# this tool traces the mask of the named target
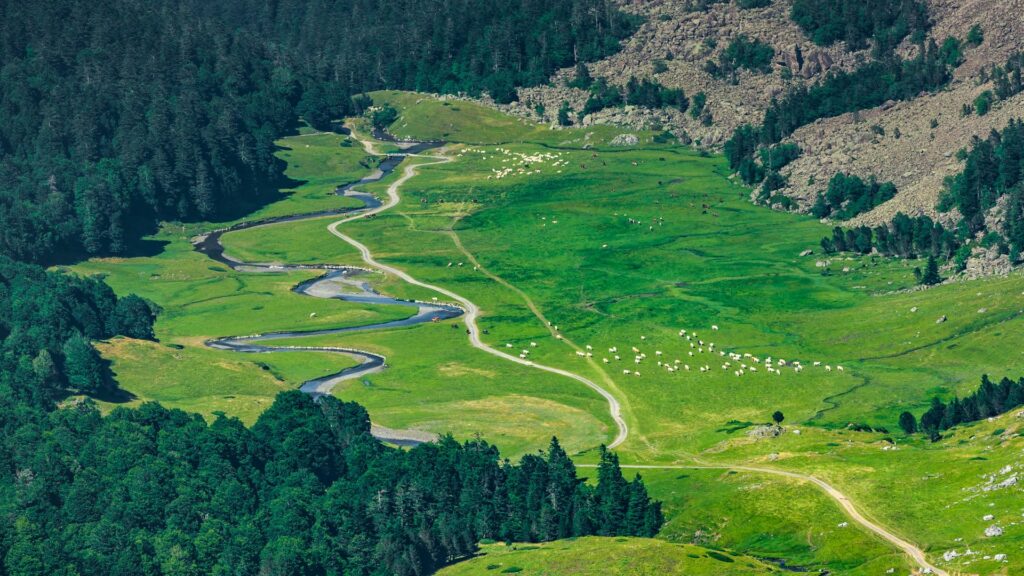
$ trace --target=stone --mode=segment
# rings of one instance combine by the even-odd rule
[[[633,146],[638,145],[639,141],[638,137],[634,134],[619,134],[612,139],[609,144],[613,146]]]
[[[998,537],[1003,535],[1003,529],[996,525],[992,525],[987,527],[984,532],[985,536],[990,537]]]

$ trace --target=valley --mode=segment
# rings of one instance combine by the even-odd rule
[[[219,238],[226,255],[238,261],[266,263],[271,269],[235,269],[193,250],[192,239],[234,223],[165,225],[152,240],[162,246],[154,256],[93,259],[72,268],[82,275],[100,274],[119,293],[135,292],[162,307],[155,327],[159,343],[117,339],[99,346],[124,388],[137,399],[253,421],[277,392],[353,368],[359,360],[310,350],[321,346],[366,351],[387,359],[385,369],[335,382],[329,393],[365,405],[374,423],[391,430],[485,438],[513,458],[539,450],[555,435],[582,466],[593,463],[597,445],[616,445],[626,471],[642,473],[653,496],[664,501],[667,522],[659,540],[630,542],[641,550],[673,542],[720,547],[767,562],[841,574],[903,572],[921,564],[850,519],[823,490],[792,474],[815,476],[842,492],[865,517],[924,550],[935,571],[999,573],[1002,553],[1012,560],[1024,552],[1020,500],[1012,489],[985,489],[1014,476],[1021,465],[1021,419],[1014,413],[959,428],[938,443],[897,429],[900,412],[924,413],[932,396],[973,393],[982,374],[1015,377],[1024,370],[1024,276],[1016,275],[915,289],[913,261],[819,253],[818,241],[831,230],[811,217],[771,211],[749,203],[749,190],[733,181],[723,158],[655,139],[655,132],[637,132],[637,145],[611,146],[624,131],[609,126],[548,131],[472,103],[411,93],[379,92],[371,96],[401,111],[391,133],[416,140],[445,140],[445,146],[405,159],[396,171],[356,187],[383,202],[369,211],[332,191],[367,175],[394,144],[372,141],[358,121],[352,136],[313,133],[285,138],[278,152],[296,186],[249,219],[353,209],[352,214],[328,215],[226,232]],[[390,325],[411,316],[409,306],[297,294],[293,288],[321,276],[317,264],[372,269],[357,278],[387,297],[457,305],[471,313],[435,322]],[[246,354],[206,346],[213,338],[289,331],[288,339],[266,337],[259,344],[307,349]],[[533,551],[488,550],[486,556],[452,568],[452,574],[487,573],[493,555],[509,565],[527,565]],[[782,429],[767,427],[774,410],[785,414]],[[985,528],[997,524],[1004,530],[998,538],[985,537]],[[174,369],[173,386],[158,375]],[[572,541],[558,552],[572,555]]]

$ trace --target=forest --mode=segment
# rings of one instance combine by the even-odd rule
[[[922,415],[919,422],[910,412],[903,412],[900,417],[900,425],[907,434],[919,431],[927,433],[934,439],[941,438],[940,432],[961,424],[966,424],[1002,414],[1024,404],[1024,378],[1015,381],[1005,377],[998,383],[993,383],[987,375],[982,375],[980,386],[976,391],[962,399],[955,397],[947,404],[937,397],[933,398],[930,408]]]
[[[322,2],[239,0],[212,3],[186,0],[146,4],[121,0],[63,0],[59,2],[13,2],[0,5],[0,238],[0,253],[19,260],[47,263],[70,261],[90,255],[127,253],[160,221],[214,220],[234,218],[265,202],[280,182],[282,165],[273,158],[274,140],[294,129],[298,116],[319,128],[353,110],[352,96],[371,89],[390,88],[478,94],[486,90],[499,102],[515,98],[515,86],[544,82],[556,68],[609,55],[636,26],[634,19],[615,9],[609,0],[514,1],[444,0],[426,9],[410,0],[382,4],[371,0],[338,0]],[[414,18],[385,18],[379,11],[418,15]]]
[[[1005,246],[1013,261],[1019,261],[1024,250],[1024,123],[1020,120],[1011,120],[1003,131],[993,131],[986,139],[974,138],[968,151],[964,151],[965,166],[963,171],[946,180],[946,188],[939,201],[939,210],[944,212],[956,208],[961,217],[958,227],[959,236],[970,238],[980,233],[993,233],[1005,239]],[[986,223],[986,214],[997,205],[1004,216],[1001,230],[989,230]]]
[[[869,40],[874,41],[877,54],[888,52],[907,36],[917,33],[918,37],[930,27],[926,5],[918,0],[873,0],[854,2],[839,0],[794,0],[790,14],[791,19],[802,28],[813,41],[820,45],[829,45],[839,41],[845,42],[850,50],[866,49]]]
[[[299,117],[318,128],[367,105],[362,92],[384,87],[515,97],[514,87],[544,82],[555,69],[612,53],[637,24],[606,0],[512,1],[446,0],[432,4],[343,0],[315,3],[259,0],[138,2],[123,0],[0,3],[0,537],[0,573],[4,576],[197,574],[425,574],[474,552],[481,538],[535,541],[581,535],[654,535],[663,522],[659,503],[651,501],[641,479],[625,480],[615,455],[602,449],[594,483],[586,483],[555,439],[547,450],[512,463],[480,439],[461,444],[449,438],[405,451],[386,447],[369,434],[369,418],[363,407],[329,398],[317,402],[298,391],[282,393],[251,429],[224,415],[208,424],[202,417],[150,403],[102,416],[90,397],[114,401],[131,400],[91,342],[122,336],[151,340],[158,307],[132,294],[118,298],[103,281],[42,268],[95,255],[129,254],[147,248],[140,240],[160,222],[231,219],[264,204],[282,181],[282,163],[274,158],[276,138],[295,131]]]
[[[890,222],[873,228],[862,226],[845,230],[838,226],[834,228],[832,236],[823,238],[821,244],[826,253],[843,252],[847,251],[868,254],[874,249],[884,256],[904,258],[931,257],[942,260],[947,260],[955,255],[961,244],[954,233],[925,215],[913,217],[898,213]]]
[[[502,459],[495,448],[478,439],[460,445],[450,437],[406,451],[386,447],[371,436],[369,417],[361,406],[327,397],[317,402],[299,390],[282,393],[251,429],[223,414],[209,424],[200,416],[147,403],[136,409],[118,408],[105,418],[84,394],[118,401],[129,395],[117,389],[108,365],[89,342],[118,335],[151,339],[155,311],[136,295],[119,298],[102,282],[1,258],[0,269],[0,572],[3,576],[185,574],[425,574],[474,552],[480,540],[538,541],[586,535],[654,536],[663,522],[659,503],[650,500],[642,479],[625,480],[615,455],[601,448],[595,484],[585,483],[555,438],[547,450],[512,463]]]

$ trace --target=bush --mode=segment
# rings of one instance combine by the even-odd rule
[[[974,109],[978,116],[985,116],[990,111],[994,98],[992,91],[986,90],[974,99]]]
[[[983,43],[984,39],[983,31],[980,24],[974,24],[969,31],[966,40],[967,44],[976,47]]]

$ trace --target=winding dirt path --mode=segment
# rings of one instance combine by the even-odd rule
[[[628,426],[621,414],[621,405],[617,398],[606,389],[589,379],[569,371],[541,364],[514,356],[492,347],[482,342],[477,321],[480,315],[480,308],[467,298],[447,289],[420,281],[401,269],[384,264],[375,259],[370,249],[365,245],[340,231],[339,226],[383,212],[397,205],[400,201],[399,189],[407,181],[416,175],[419,167],[451,162],[453,158],[449,156],[427,156],[410,154],[409,157],[424,157],[432,160],[406,165],[401,176],[388,186],[387,193],[388,199],[378,207],[334,222],[327,227],[329,231],[358,250],[364,263],[385,273],[391,274],[410,284],[428,289],[441,294],[457,302],[465,311],[464,318],[471,346],[492,355],[514,363],[573,379],[589,387],[600,395],[607,401],[610,414],[617,427],[617,434],[608,446],[612,448],[620,445],[627,439],[629,432]]]
[[[622,417],[620,403],[607,389],[584,377],[566,370],[540,364],[505,353],[482,342],[477,321],[480,315],[480,308],[468,299],[450,290],[418,280],[403,270],[379,262],[368,247],[339,230],[339,226],[388,210],[401,202],[399,190],[402,185],[417,174],[417,169],[423,166],[452,162],[451,156],[428,156],[409,154],[432,160],[408,165],[404,168],[402,176],[389,185],[387,191],[388,199],[376,208],[335,221],[328,226],[329,231],[358,250],[364,263],[385,273],[392,274],[408,283],[437,292],[457,302],[466,311],[464,316],[470,344],[475,348],[508,361],[567,377],[582,383],[601,395],[608,402],[610,413],[618,428],[618,433],[609,446],[613,448],[623,443],[629,435],[628,425]],[[863,514],[849,497],[833,486],[815,476],[775,468],[741,465],[694,464],[690,465],[621,465],[622,469],[685,469],[734,470],[785,477],[812,484],[836,502],[848,518],[903,552],[926,573],[949,576],[948,572],[930,563],[924,551]],[[524,292],[498,276],[486,270],[462,244],[460,238],[452,231],[450,235],[460,251],[489,278],[520,295],[533,314],[547,327],[548,323],[542,312]],[[361,140],[368,151],[373,150],[372,143]],[[570,346],[579,349],[574,343],[568,342]]]
[[[621,469],[676,470],[735,470],[753,473],[776,475],[812,484],[836,502],[848,518],[902,551],[914,561],[923,572],[943,576],[949,576],[948,572],[930,563],[925,552],[915,545],[902,538],[883,526],[867,518],[857,507],[852,500],[838,489],[817,477],[811,475],[768,467],[723,464],[719,465],[705,464],[695,464],[693,465],[620,465]],[[581,465],[581,467],[593,467],[593,465]]]

